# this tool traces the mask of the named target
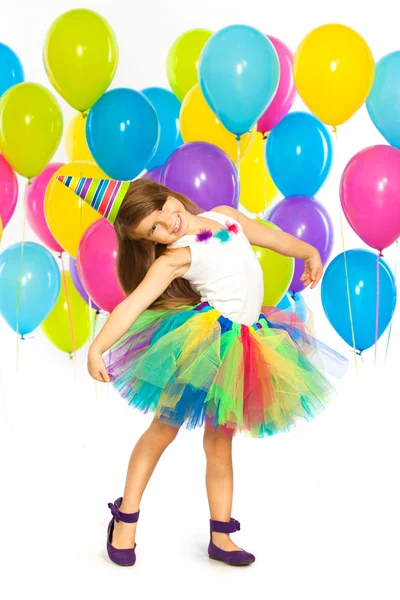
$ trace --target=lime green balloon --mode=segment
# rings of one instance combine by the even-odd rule
[[[295,262],[293,258],[284,256],[276,253],[271,250],[256,246],[252,247],[259,261],[263,271],[264,277],[264,291],[263,306],[276,306],[280,301],[288,290],[293,276],[295,266]],[[258,222],[267,227],[273,229],[281,229],[272,223],[257,219]]]
[[[52,25],[46,36],[43,52],[44,63],[47,74],[51,83],[61,96],[75,109],[83,112],[92,107],[108,88],[116,72],[118,61],[118,47],[115,35],[107,21],[101,16],[93,11],[85,9],[75,9],[67,12],[60,16]]]
[[[95,316],[95,311],[89,307],[80,295],[73,283],[69,272],[65,272],[65,279],[62,275],[60,294],[54,307],[48,316],[41,324],[41,329],[51,343],[59,349],[70,354],[74,351],[74,347],[77,350],[83,346],[89,339],[91,331],[91,319],[90,311],[92,311],[92,320]],[[72,321],[72,328],[73,334],[72,336],[71,327],[70,314]]]
[[[206,43],[213,34],[211,31],[203,29],[194,29],[188,31],[183,34],[175,41],[170,50],[167,59],[167,74],[171,89],[181,102],[189,90],[198,83],[198,63],[202,49]]]
[[[8,89],[0,100],[0,151],[14,170],[23,176],[29,179],[39,174],[52,158],[58,147],[62,136],[63,120],[60,106],[51,92],[41,85],[32,83],[20,83]]]

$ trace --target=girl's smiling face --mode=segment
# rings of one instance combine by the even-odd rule
[[[184,235],[188,231],[189,225],[188,214],[183,204],[176,198],[169,195],[161,209],[154,211],[142,220],[137,227],[133,230],[133,234],[136,239],[144,239],[160,244],[167,245],[172,243]]]

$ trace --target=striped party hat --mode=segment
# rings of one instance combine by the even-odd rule
[[[130,185],[130,181],[121,181],[105,179],[59,175],[55,177],[111,223],[114,224],[117,214]]]

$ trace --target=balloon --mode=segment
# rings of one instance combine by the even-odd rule
[[[237,162],[238,156],[238,142],[233,134],[228,131],[222,124],[207,103],[201,91],[200,87],[197,83],[188,93],[183,101],[180,116],[180,124],[183,140],[187,142],[202,141],[212,143],[220,148],[235,162]],[[240,157],[243,158],[253,142],[255,131],[255,127],[249,132],[244,133],[240,140]]]
[[[151,179],[157,183],[161,183],[161,178],[163,166],[160,167],[156,167],[149,170],[142,176],[142,178]]]
[[[47,224],[44,211],[44,202],[46,189],[49,182],[53,176],[65,163],[51,163],[38,175],[33,178],[31,185],[27,187],[26,194],[26,199],[27,219],[29,224],[42,243],[55,252],[62,252],[63,249],[53,236]]]
[[[287,291],[293,276],[294,270],[294,259],[276,253],[271,250],[257,246],[253,246],[254,251],[263,271],[264,277],[264,291],[263,306],[276,306],[280,301]],[[271,223],[258,219],[256,221],[269,228],[278,229],[280,228]]]
[[[307,309],[306,305],[302,296],[297,294],[293,295],[292,292],[287,292],[283,297],[279,303],[277,304],[277,308],[281,310],[288,310],[296,314],[305,322],[307,321]]]
[[[63,14],[55,20],[47,34],[43,50],[44,64],[48,78],[53,86],[62,97],[75,109],[83,112],[92,107],[108,88],[115,74],[118,62],[118,47],[114,32],[104,18],[91,10],[83,9],[74,9]]]
[[[198,81],[198,63],[201,52],[204,46],[213,34],[212,32],[204,29],[194,29],[186,32],[179,37],[170,48],[167,59],[167,74],[170,86],[177,98],[182,101],[187,93]]]
[[[281,201],[271,212],[268,216],[268,220],[276,225],[285,232],[313,246],[319,251],[322,262],[325,266],[331,253],[333,244],[333,226],[329,214],[322,205],[313,198],[305,196],[292,196]],[[303,283],[300,279],[304,271],[304,261],[300,259],[295,259],[295,270],[290,286],[291,292],[299,292],[305,289]]]
[[[85,129],[86,127],[86,118],[81,113],[77,113],[71,120],[67,128],[65,142],[66,151],[69,161],[84,160],[94,162],[94,160],[87,145]]]
[[[386,263],[369,250],[355,249],[346,252],[351,304],[355,338],[355,345],[359,352],[369,348],[375,344],[376,326],[377,276],[377,260],[379,260],[379,300],[378,339],[384,332],[392,318],[395,309],[397,292],[394,276]],[[329,321],[336,331],[349,346],[353,347],[353,343],[349,313],[344,254],[340,253],[329,265],[323,279],[321,292],[324,311]]]
[[[400,51],[396,51],[384,56],[376,65],[375,77],[372,89],[366,104],[368,111],[370,117],[376,127],[390,145],[400,150]]]
[[[340,197],[343,210],[350,225],[366,244],[380,251],[394,243],[400,235],[400,151],[389,146],[378,145],[367,148],[355,155],[346,166],[342,176],[340,188]]]
[[[125,299],[125,295],[119,283],[116,270],[117,260],[117,240],[114,228],[108,221],[102,219],[90,226],[82,238],[78,251],[77,262],[81,280],[90,297],[94,299],[95,303],[105,311],[110,312],[121,302]]]
[[[149,169],[163,165],[167,159],[176,148],[183,144],[183,140],[180,133],[179,126],[179,115],[181,104],[171,91],[162,88],[155,87],[145,89],[141,92],[146,96],[153,106],[156,112],[160,128],[160,133],[159,142],[155,153],[151,160],[147,163],[146,168]]]
[[[3,225],[1,217],[0,218],[0,243],[1,243],[3,231]]]
[[[81,281],[79,274],[76,260],[72,257],[69,257],[69,272],[73,283],[77,291],[87,304],[92,306],[98,312],[100,309],[89,297]]]
[[[24,73],[22,65],[18,57],[11,48],[0,42],[0,96],[11,87],[16,84],[20,83],[24,81]]]
[[[267,36],[274,47],[278,57],[280,70],[280,74],[278,87],[271,103],[259,120],[257,125],[258,131],[264,134],[272,130],[282,119],[289,111],[293,104],[296,94],[296,89],[294,84],[292,67],[293,59],[293,55],[290,49],[280,40],[272,36]]]
[[[88,114],[86,125],[86,136],[89,148],[96,162],[111,178],[119,180],[131,180],[138,176],[147,165],[155,153],[159,139],[159,125],[156,111],[148,99],[142,93],[126,88],[118,88],[105,93]]]
[[[0,154],[0,217],[2,221],[4,229],[14,213],[16,207],[18,196],[18,183],[16,175],[4,157]]]
[[[53,176],[46,189],[44,205],[46,220],[51,233],[57,241],[71,256],[76,257],[80,240],[87,229],[90,225],[101,218],[100,214],[60,182],[56,180],[56,175],[66,175],[99,178],[107,178],[107,176],[96,164],[85,161],[76,161],[63,166]]]
[[[332,147],[330,135],[322,123],[312,115],[302,112],[294,112],[287,115],[272,131],[268,137],[266,147],[266,159],[268,168],[273,180],[284,196],[300,194],[311,196],[315,195],[324,182],[329,172],[332,161]]]
[[[19,243],[19,242],[6,248],[0,255],[0,313],[11,328],[23,336],[36,329],[52,309],[57,299],[60,289],[60,272],[56,261],[47,249],[40,245],[32,242]]]
[[[293,64],[294,77],[297,90],[302,99],[310,110],[323,122],[335,127],[345,122],[360,108],[367,98],[373,83],[375,66],[373,57],[365,40],[354,30],[343,25],[335,24],[328,24],[316,28],[305,37],[296,51]]]
[[[39,84],[29,83],[20,83],[10,88],[0,99],[0,150],[13,169],[21,175],[30,179],[40,173],[51,159],[56,151],[61,139],[63,123],[62,114],[59,106],[52,93]]]
[[[204,211],[208,211],[220,205],[226,205],[236,208],[238,204],[239,188],[238,176],[235,166],[226,154],[214,145],[203,142],[193,142],[182,146],[173,153],[164,166],[162,173],[162,183],[174,191],[181,193],[200,206]]]
[[[279,81],[279,64],[278,57],[273,45],[265,35],[254,28],[244,25],[233,25],[224,28],[217,32],[207,43],[202,52],[199,64],[199,80],[202,92],[207,102],[222,123],[228,130],[236,135],[241,135],[250,130],[266,110],[275,95]]]
[[[240,164],[240,202],[246,210],[258,214],[264,211],[271,202],[275,199],[279,192],[271,178],[266,165],[265,160],[264,148],[265,142],[261,135],[257,134],[253,143],[249,151]]]
[[[84,301],[74,286],[70,274],[67,270],[64,274],[59,295],[54,307],[50,313],[41,325],[41,329],[49,341],[60,350],[69,354],[80,348],[88,341],[91,332],[90,315],[90,309]],[[71,329],[71,319],[72,321],[72,332]]]

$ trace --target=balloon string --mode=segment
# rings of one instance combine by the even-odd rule
[[[16,309],[16,333],[17,337],[16,344],[16,372],[18,375],[19,361],[19,313],[21,297],[22,272],[23,270],[23,259],[25,242],[26,232],[27,210],[27,187],[26,187],[23,200],[23,216],[22,239],[21,243],[20,266],[20,270],[18,280],[17,294]],[[21,335],[21,339],[25,339],[23,335]],[[27,186],[32,184],[28,181]]]
[[[264,211],[266,211],[267,207],[267,168],[265,162],[265,158],[263,160],[264,169],[263,167],[264,191]],[[263,156],[264,158],[266,154],[265,153],[268,134],[263,134]]]
[[[236,138],[237,142],[237,169],[239,185],[240,187],[240,169],[241,155],[240,140],[240,136],[239,134]]]
[[[347,256],[345,244],[345,239],[343,217],[342,211],[340,203],[339,204],[340,227],[341,233],[341,237],[342,249],[344,260],[345,273],[346,287],[349,316],[352,340],[353,352],[356,371],[357,378],[359,375],[359,371],[358,367],[357,354],[354,325],[352,308],[351,301],[350,286],[348,269]],[[338,155],[339,157],[338,148],[338,134],[335,126],[333,132],[335,136],[336,144],[336,160],[339,167]]]
[[[387,341],[386,347],[385,358],[385,366],[387,360],[392,330],[393,319],[392,319],[390,324]],[[394,274],[395,284],[397,284],[397,274],[398,254],[398,239],[396,242],[396,250],[395,261]]]
[[[380,259],[381,253],[377,255],[376,264],[376,315],[375,330],[374,353],[374,367],[376,370],[377,362],[377,348],[378,344],[379,322],[379,313],[380,291]]]
[[[65,293],[68,315],[71,337],[71,343],[73,352],[72,353],[74,369],[74,378],[76,382],[77,367],[76,362],[76,349],[75,336],[73,327],[73,323],[70,303],[67,284],[63,254],[64,253],[60,253],[60,257],[62,268],[62,272],[63,284]]]

